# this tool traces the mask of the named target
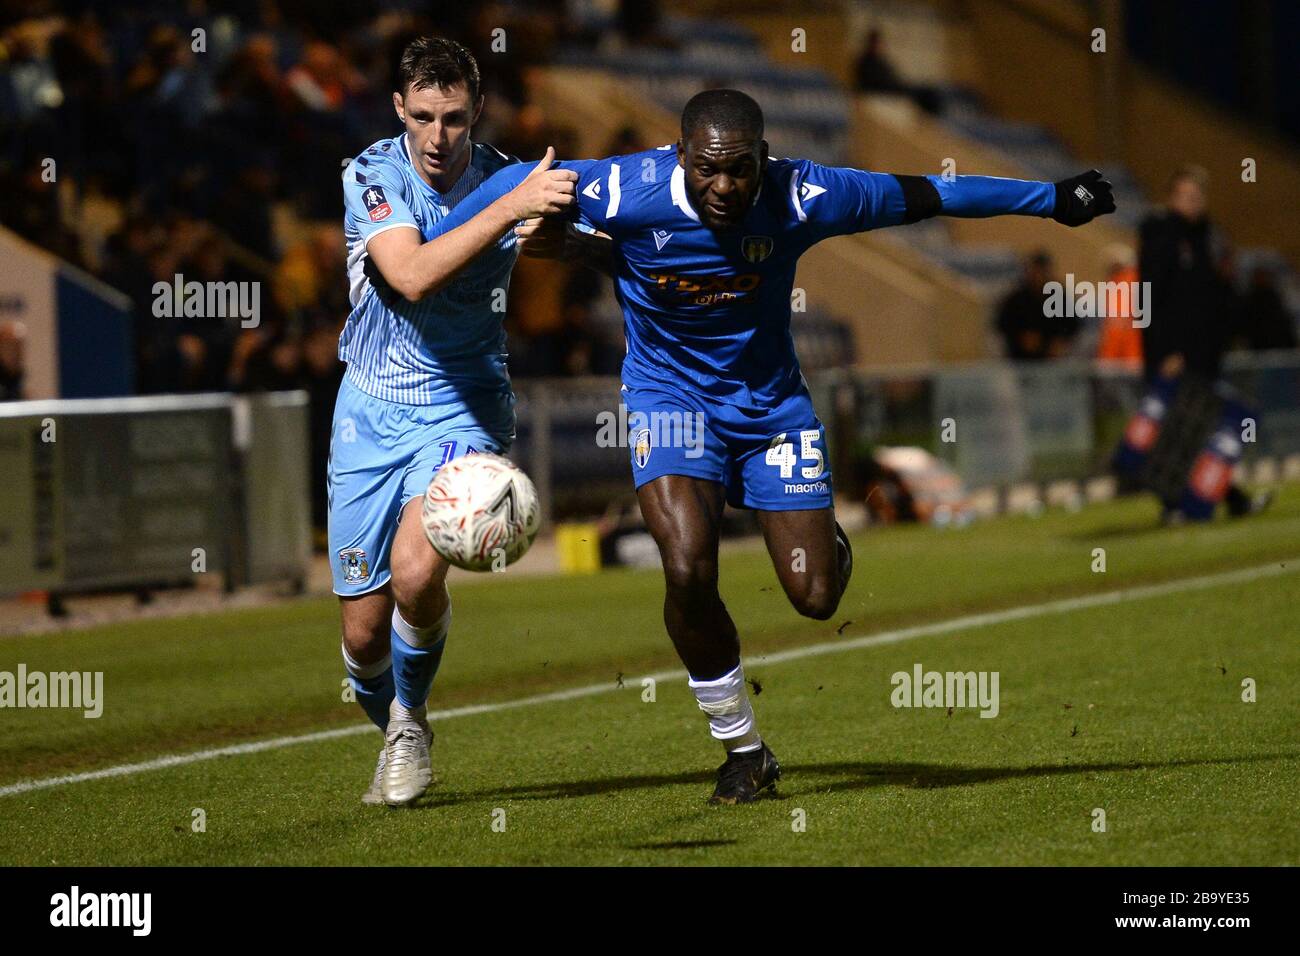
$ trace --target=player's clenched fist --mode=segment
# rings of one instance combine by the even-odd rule
[[[1056,195],[1052,216],[1056,221],[1069,226],[1080,226],[1099,216],[1115,212],[1116,206],[1111,183],[1105,180],[1099,170],[1094,169],[1054,184]]]
[[[555,150],[549,146],[544,157],[529,174],[509,195],[514,199],[516,218],[521,220],[564,212],[575,202],[578,174],[572,170],[552,169],[555,158]]]

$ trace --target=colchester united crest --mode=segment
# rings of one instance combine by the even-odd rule
[[[741,249],[742,253],[747,260],[752,263],[761,262],[770,256],[774,246],[773,237],[753,235],[742,238]]]
[[[642,428],[636,433],[633,446],[633,457],[638,467],[645,468],[651,453],[651,431],[647,428]]]
[[[370,571],[367,557],[363,548],[350,548],[339,551],[339,557],[342,565],[344,584],[355,584],[363,582],[369,577]]]

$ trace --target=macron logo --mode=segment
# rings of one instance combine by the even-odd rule
[[[658,251],[662,251],[667,242],[672,238],[672,234],[664,230],[654,230],[653,235]]]
[[[826,192],[826,188],[805,182],[800,187],[800,201],[803,202],[816,197]]]
[[[600,180],[595,180],[581,193],[585,196],[594,200],[600,200]]]

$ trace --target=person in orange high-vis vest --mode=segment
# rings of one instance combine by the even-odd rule
[[[1103,319],[1096,359],[1103,362],[1120,364],[1137,369],[1142,368],[1143,353],[1141,331],[1133,325],[1131,283],[1139,282],[1139,273],[1133,261],[1133,252],[1127,247],[1120,246],[1110,249],[1107,283],[1119,284],[1118,294],[1112,300],[1108,296],[1107,306],[1114,305]]]

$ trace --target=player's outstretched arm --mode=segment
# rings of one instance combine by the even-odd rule
[[[1050,183],[982,176],[959,176],[948,178],[936,176],[895,176],[902,191],[905,207],[903,222],[914,222],[936,215],[970,218],[1015,214],[1048,217],[1068,226],[1082,225],[1101,215],[1112,213],[1116,208],[1111,184],[1095,169],[1055,183]]]
[[[570,170],[551,168],[555,158],[554,149],[548,147],[545,157],[513,188],[501,195],[463,223],[424,243],[418,230],[405,228],[391,229],[373,236],[367,246],[367,253],[387,283],[407,300],[414,302],[439,290],[470,262],[496,242],[517,222],[534,217],[565,212],[574,203],[577,174]]]
[[[828,167],[805,160],[792,160],[786,188],[796,217],[809,226],[812,243],[832,236],[918,222],[936,216],[979,218],[1006,215],[1049,217],[1069,226],[1078,226],[1116,210],[1111,184],[1096,169],[1055,183],[973,175],[953,176],[888,174],[844,167]]]

